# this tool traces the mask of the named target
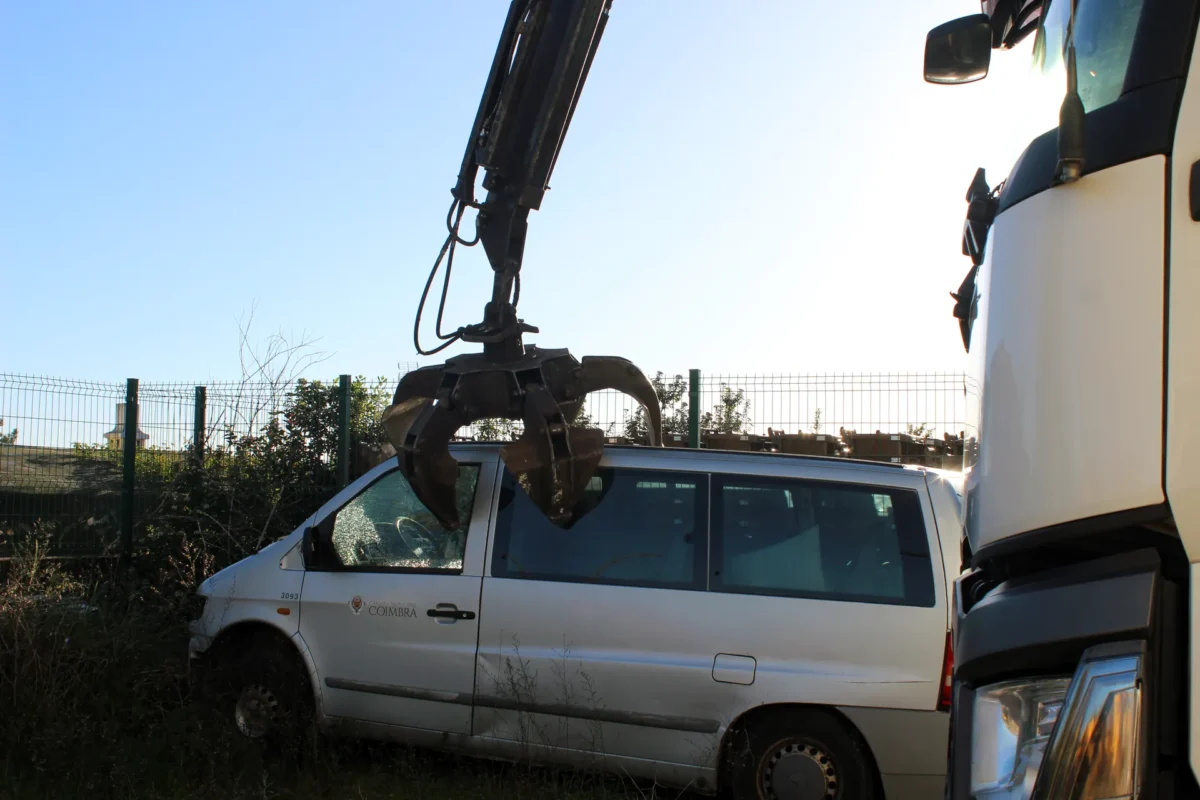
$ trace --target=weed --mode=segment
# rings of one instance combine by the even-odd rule
[[[25,540],[0,585],[0,798],[129,798],[133,800],[268,800],[354,800],[370,798],[605,800],[662,796],[657,791],[583,770],[550,770],[527,761],[505,764],[419,751],[388,744],[320,737],[315,755],[298,769],[242,740],[231,723],[202,700],[187,668],[183,599],[211,562],[203,545],[180,533],[172,537],[173,557],[160,559],[154,575],[129,576],[99,569],[73,570],[45,556],[54,532],[48,528]],[[549,678],[557,683],[555,702],[599,708],[594,687],[565,642]],[[538,676],[515,642],[504,680],[519,708],[538,696]],[[566,733],[535,724],[536,715],[520,711],[524,735],[531,744],[561,746]],[[585,745],[603,753],[599,722]]]

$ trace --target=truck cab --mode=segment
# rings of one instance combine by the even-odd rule
[[[1196,690],[1200,617],[1190,593],[1200,556],[1200,277],[1200,77],[1194,45],[1198,4],[1189,0],[984,0],[979,12],[931,29],[926,46],[926,78],[935,83],[965,83],[985,78],[992,53],[1015,48],[1032,36],[1032,76],[1026,96],[1032,106],[1048,80],[1063,100],[1058,124],[1030,141],[1002,182],[990,187],[981,171],[970,187],[961,252],[972,261],[955,297],[957,317],[977,393],[969,412],[965,490],[966,572],[956,580],[954,697],[949,772],[949,798],[1196,797],[1200,752],[1200,709]]]

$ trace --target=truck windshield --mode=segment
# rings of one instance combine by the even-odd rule
[[[1078,0],[1075,12],[1075,30],[1074,37],[1079,94],[1086,111],[1090,112],[1116,101],[1122,93],[1133,49],[1144,0]],[[1058,87],[1059,97],[1066,86],[1065,63],[1065,48],[1070,22],[1070,0],[1047,0],[1033,46],[1033,66],[1045,80]]]

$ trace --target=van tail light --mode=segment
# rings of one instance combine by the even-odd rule
[[[953,668],[953,656],[952,633],[947,631],[944,652],[942,678],[937,705],[937,711],[950,711],[952,702]]]

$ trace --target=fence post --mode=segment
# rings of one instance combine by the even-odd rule
[[[127,381],[123,428],[123,479],[121,500],[120,519],[121,524],[120,561],[123,566],[128,566],[131,562],[133,550],[133,541],[138,423],[138,379],[130,377]]]
[[[195,386],[195,392],[193,434],[193,445],[194,455],[199,465],[203,465],[206,433],[206,386]]]
[[[689,373],[688,448],[699,448],[700,442],[699,422],[700,418],[700,369],[690,369]]]
[[[344,374],[339,376],[339,395],[337,442],[337,462],[338,484],[339,489],[348,485],[349,481],[350,395],[351,379],[349,375]]]

